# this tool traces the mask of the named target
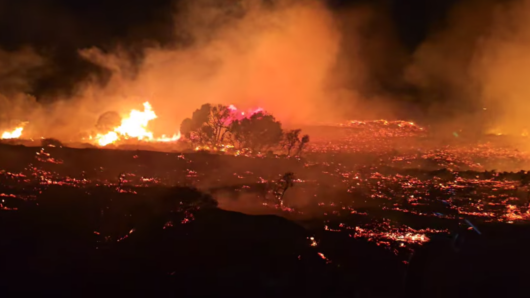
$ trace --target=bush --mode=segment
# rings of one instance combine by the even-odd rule
[[[200,108],[193,112],[192,117],[184,119],[181,124],[180,129],[181,134],[190,142],[193,148],[200,146],[208,147],[212,149],[217,149],[226,145],[232,145],[240,149],[249,149],[255,152],[271,151],[274,148],[287,150],[287,154],[290,155],[293,149],[297,149],[297,154],[300,155],[304,147],[309,141],[309,136],[306,135],[300,138],[301,129],[291,130],[284,133],[281,122],[277,121],[274,116],[263,111],[259,110],[245,117],[241,117],[245,114],[237,112],[235,108],[231,106],[204,104]]]

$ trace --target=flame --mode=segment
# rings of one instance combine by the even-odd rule
[[[236,106],[232,105],[231,104],[228,108],[231,112],[231,117],[230,121],[237,120],[239,120],[250,117],[255,114],[261,112],[265,112],[265,110],[264,109],[260,107],[248,110],[249,111],[243,111],[239,110]]]
[[[119,140],[133,138],[138,140],[147,141],[170,142],[179,140],[181,136],[180,133],[175,134],[171,137],[167,137],[163,135],[159,138],[155,139],[152,132],[149,131],[147,127],[150,121],[156,119],[157,116],[149,102],[144,102],[144,111],[139,111],[134,109],[130,112],[129,116],[123,119],[120,126],[105,134],[98,134],[95,138],[96,142],[101,146],[106,146]]]
[[[23,128],[24,127],[18,127],[12,131],[6,131],[2,134],[1,139],[13,139],[20,138],[22,134]]]
[[[113,131],[111,131],[104,135],[102,135],[98,134],[96,137],[97,141],[100,146],[105,146],[112,143],[117,142],[115,141],[119,140],[119,137],[117,133]]]
[[[163,135],[159,138],[156,139],[157,142],[170,142],[177,141],[181,138],[181,134],[180,131],[176,134],[175,134],[170,138]]]
[[[128,139],[132,138],[144,141],[159,142],[173,142],[178,141],[181,137],[181,133],[179,132],[170,137],[163,135],[156,139],[148,129],[149,122],[157,118],[157,116],[149,102],[144,102],[144,111],[132,110],[128,117],[123,119],[120,126],[104,134],[98,134],[94,137],[90,136],[89,140],[92,140],[100,146],[106,146],[123,139]],[[230,105],[229,108],[231,112],[231,121],[235,120],[239,120],[257,113],[265,111],[261,108],[252,109],[247,111],[242,111],[233,105]],[[210,148],[199,148],[205,150],[210,150]],[[221,151],[225,151],[228,147],[226,148],[222,148]]]
[[[144,110],[143,112],[136,110],[131,110],[129,117],[122,120],[121,126],[116,128],[115,131],[121,135],[139,139],[139,140],[146,139],[150,140],[153,139],[153,134],[146,129],[149,122],[150,121],[157,118],[157,116],[148,102],[144,102]]]

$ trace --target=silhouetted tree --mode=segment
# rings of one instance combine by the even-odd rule
[[[301,139],[300,141],[297,155],[300,156],[301,156],[302,151],[304,147],[310,140],[309,135],[304,135]]]
[[[44,147],[63,147],[63,144],[59,140],[51,138],[41,139],[41,145]]]
[[[208,138],[208,133],[204,132],[203,128],[207,123],[211,108],[211,104],[203,104],[200,108],[193,112],[192,117],[184,119],[181,124],[180,128],[181,134],[185,136],[189,140],[193,143],[199,143],[203,144]]]
[[[203,145],[208,145],[217,146],[223,143],[231,121],[231,111],[227,106],[221,105],[213,106],[209,104],[204,104],[192,114],[192,118],[185,118],[181,124],[181,133],[188,139],[193,142],[197,142]]]
[[[181,122],[180,129],[181,134],[187,138],[189,138],[191,133],[193,130],[193,122],[191,118],[186,118]]]
[[[106,132],[112,130],[117,127],[121,125],[121,123],[122,119],[118,113],[113,111],[109,111],[102,114],[98,119],[96,124],[96,128],[100,131]]]
[[[287,155],[290,155],[292,150],[300,142],[299,135],[301,131],[301,129],[295,129],[297,130],[293,130],[287,131],[284,135],[283,146],[287,151]]]
[[[211,108],[208,125],[211,128],[213,140],[213,145],[216,146],[223,143],[226,133],[229,132],[229,128],[231,121],[231,110],[226,106],[222,105],[218,105]]]
[[[191,118],[187,118],[182,121],[180,128],[182,135],[192,143],[192,147],[196,143],[216,147],[225,144],[228,139],[240,148],[248,148],[256,152],[257,151],[263,152],[272,148],[283,146],[291,154],[298,144],[302,144],[298,147],[300,153],[303,146],[302,141],[299,136],[301,131],[300,129],[290,131],[284,135],[280,122],[276,120],[273,116],[264,112],[258,112],[253,114],[249,117],[237,120],[236,116],[229,107],[222,105],[218,105],[204,104],[194,112]]]
[[[281,123],[278,121],[271,115],[266,114],[262,112],[254,113],[251,117],[232,122],[230,129],[230,131],[234,139],[239,145],[241,147],[249,148],[255,151],[261,151],[277,145],[281,142],[283,132],[281,127]]]
[[[279,202],[282,207],[284,204],[284,196],[287,190],[292,187],[294,186],[294,182],[295,178],[294,173],[290,172],[286,172],[282,177],[277,183],[277,187],[275,190],[275,195]]]

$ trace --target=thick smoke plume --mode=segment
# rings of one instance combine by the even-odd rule
[[[141,59],[132,59],[128,49],[118,46],[106,51],[96,47],[79,49],[79,56],[110,71],[110,76],[104,85],[95,77],[78,84],[73,95],[53,99],[40,119],[35,115],[29,115],[27,120],[39,122],[41,133],[58,137],[74,136],[80,128],[87,131],[92,128],[99,114],[112,110],[123,114],[134,108],[141,108],[142,102],[149,100],[159,117],[154,132],[170,134],[176,132],[182,119],[191,115],[192,111],[207,102],[213,103],[232,104],[242,108],[259,106],[267,110],[286,123],[302,123],[335,118],[340,110],[334,100],[330,83],[330,75],[337,62],[341,38],[339,28],[330,10],[319,1],[220,1],[203,0],[199,1],[181,1],[175,7],[175,44],[162,46],[150,44],[141,50]]]
[[[473,78],[480,83],[480,95],[485,107],[491,109],[491,113],[497,113],[498,117],[494,117],[491,126],[512,133],[520,133],[522,129],[529,128],[528,119],[530,112],[530,86],[527,81],[530,74],[530,1],[526,0],[496,6],[493,15],[493,27],[488,34],[481,39],[478,45],[478,52],[473,64]]]
[[[233,104],[244,109],[259,106],[272,113],[286,125],[337,121],[349,118],[395,118],[422,119],[428,123],[436,123],[450,131],[460,128],[482,132],[495,129],[519,134],[525,126],[530,106],[525,99],[529,92],[525,81],[528,61],[530,0],[515,0],[506,2],[473,0],[460,2],[432,29],[426,39],[411,50],[403,46],[389,6],[383,2],[359,4],[337,11],[325,1],[310,0],[252,1],[183,0],[174,2],[173,27],[154,26],[148,27],[168,31],[153,40],[134,39],[134,46],[118,40],[106,44],[80,47],[76,54],[87,63],[104,71],[94,72],[66,92],[54,92],[52,96],[33,97],[35,82],[50,73],[61,74],[48,56],[54,49],[0,51],[1,128],[12,127],[16,121],[31,121],[25,131],[35,137],[43,136],[64,139],[77,139],[80,133],[91,133],[100,114],[110,111],[126,114],[132,109],[141,109],[143,101],[149,101],[160,118],[152,122],[154,134],[171,134],[177,132],[181,120],[205,102]],[[71,28],[88,28],[77,24]],[[132,36],[143,30],[136,28]],[[41,82],[39,88],[50,86]]]
[[[530,55],[528,51],[530,44],[530,0],[518,1],[468,1],[454,8],[441,28],[433,32],[412,56],[412,63],[405,70],[405,79],[416,87],[429,104],[431,118],[438,117],[438,121],[445,124],[453,124],[453,128],[457,127],[488,132],[520,134],[522,130],[528,127],[527,118],[530,108],[527,98],[530,94],[526,80]]]
[[[177,6],[176,31],[189,39],[190,46],[172,48],[150,47],[144,50],[144,58],[133,77],[131,67],[119,53],[105,54],[97,49],[84,50],[80,52],[84,57],[113,71],[113,76],[106,88],[97,91],[107,98],[118,95],[146,97],[150,100],[162,119],[166,119],[165,126],[176,128],[181,120],[205,102],[228,104],[244,107],[261,106],[285,121],[301,122],[328,116],[336,110],[326,96],[326,81],[337,56],[340,38],[331,14],[325,7],[314,1],[286,4],[282,3],[270,6],[257,1],[203,1],[186,1]]]

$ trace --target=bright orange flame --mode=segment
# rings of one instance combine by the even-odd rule
[[[181,134],[179,130],[178,134],[174,134],[171,138],[167,137],[164,135],[163,135],[159,138],[156,139],[156,141],[161,142],[171,142],[179,140],[181,138]]]
[[[180,132],[174,135],[170,138],[164,135],[160,138],[155,139],[152,132],[150,132],[147,128],[149,121],[157,118],[157,116],[148,102],[144,102],[144,111],[132,110],[127,118],[122,119],[120,126],[105,134],[98,134],[95,138],[97,143],[102,147],[115,142],[123,138],[124,139],[134,138],[140,140],[147,141],[170,142],[180,140]]]
[[[142,105],[144,105],[144,110],[143,112],[135,110],[131,110],[129,117],[122,120],[121,126],[116,128],[115,131],[120,134],[124,136],[135,138],[141,140],[146,139],[150,140],[153,139],[153,134],[146,129],[149,121],[157,118],[157,116],[152,109],[151,105],[147,101]]]
[[[113,143],[119,139],[119,137],[117,133],[113,131],[111,131],[104,135],[102,135],[98,134],[96,137],[97,141],[100,146],[105,146],[109,144]]]
[[[2,134],[1,139],[13,139],[20,138],[22,134],[23,128],[24,127],[17,127],[15,130],[11,131],[6,131]]]

